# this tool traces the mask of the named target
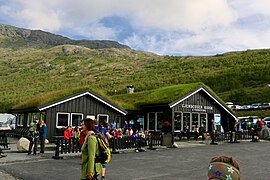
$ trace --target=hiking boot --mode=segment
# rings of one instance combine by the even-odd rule
[[[105,180],[105,176],[103,176],[102,175],[101,180]]]

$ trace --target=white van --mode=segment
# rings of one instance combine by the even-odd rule
[[[10,130],[15,129],[16,125],[16,117],[14,115],[10,114],[0,114],[0,130]]]

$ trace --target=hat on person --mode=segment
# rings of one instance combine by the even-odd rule
[[[226,179],[234,180],[238,180],[240,176],[240,174],[239,170],[230,164],[229,164],[222,162],[213,162],[209,164],[208,176],[209,180],[214,179],[228,180]]]

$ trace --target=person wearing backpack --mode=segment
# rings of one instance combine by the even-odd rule
[[[103,139],[104,143],[103,147],[104,146],[107,146],[108,149],[109,145],[109,140],[113,137],[110,134],[104,127],[96,125],[96,127],[95,125],[96,131],[101,137],[102,135],[101,139]],[[102,169],[101,180],[105,180],[106,169],[107,167],[107,162],[105,163],[106,162],[102,163]]]
[[[83,131],[87,132],[84,143],[81,149],[82,157],[82,168],[81,179],[84,180],[97,180],[102,168],[101,163],[97,162],[96,161],[96,157],[98,157],[100,153],[99,149],[98,138],[96,138],[95,133],[95,124],[96,124],[95,120],[90,119],[88,118],[84,118],[81,124]]]
[[[37,147],[38,140],[39,136],[39,119],[37,118],[36,117],[35,121],[34,121],[30,123],[29,134],[29,138],[30,142],[28,151],[28,155],[30,155],[32,151],[32,147],[33,149],[33,154],[36,155]],[[34,149],[33,147],[34,145]]]

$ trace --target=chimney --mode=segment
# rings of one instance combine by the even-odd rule
[[[134,89],[133,85],[129,85],[128,87],[127,85],[127,93],[130,94],[134,93]]]

